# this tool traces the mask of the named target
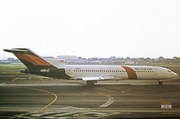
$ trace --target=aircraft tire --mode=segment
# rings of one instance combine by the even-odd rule
[[[88,81],[86,82],[88,86],[94,86],[94,82],[92,81]]]
[[[159,85],[163,85],[163,81],[161,80],[157,81],[159,82]]]

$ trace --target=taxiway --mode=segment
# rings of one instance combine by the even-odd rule
[[[8,77],[1,78],[0,83],[0,118],[54,118],[59,118],[63,117],[70,118],[133,118],[156,117],[180,117],[180,80],[176,79],[165,82],[164,81],[164,85],[160,86],[158,85],[157,81],[135,81],[131,80],[125,81],[107,81],[99,82],[94,86],[88,86],[82,81],[60,80],[54,80],[50,78],[21,77],[7,78]],[[167,107],[161,108],[162,104],[166,104],[166,103],[171,105],[171,107]]]

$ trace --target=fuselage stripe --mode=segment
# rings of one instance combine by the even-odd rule
[[[128,79],[137,79],[137,75],[135,71],[131,68],[126,66],[121,66],[126,70],[128,77]]]
[[[13,54],[20,59],[21,59],[25,60],[33,64],[34,65],[39,65],[50,66],[51,64],[44,60],[36,56],[31,55],[27,54]]]

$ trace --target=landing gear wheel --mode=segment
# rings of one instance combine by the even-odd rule
[[[88,86],[94,86],[94,82],[92,81],[88,81],[86,82]]]
[[[163,85],[163,81],[162,80],[158,80],[159,84],[159,85]]]

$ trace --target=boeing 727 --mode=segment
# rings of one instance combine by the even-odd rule
[[[29,73],[44,76],[61,79],[68,79],[81,80],[86,81],[87,85],[95,85],[93,84],[98,82],[96,81],[107,80],[111,80],[115,79],[116,80],[121,79],[142,80],[158,80],[159,82],[159,86],[163,84],[162,80],[169,79],[174,77],[178,75],[176,73],[171,71],[170,69],[161,67],[153,66],[134,66],[106,65],[65,65],[64,59],[57,62],[51,61],[46,60],[42,58],[29,49],[25,48],[14,48],[12,49],[4,49],[4,51],[13,53],[27,68],[28,69],[22,70],[20,71],[23,73]]]

